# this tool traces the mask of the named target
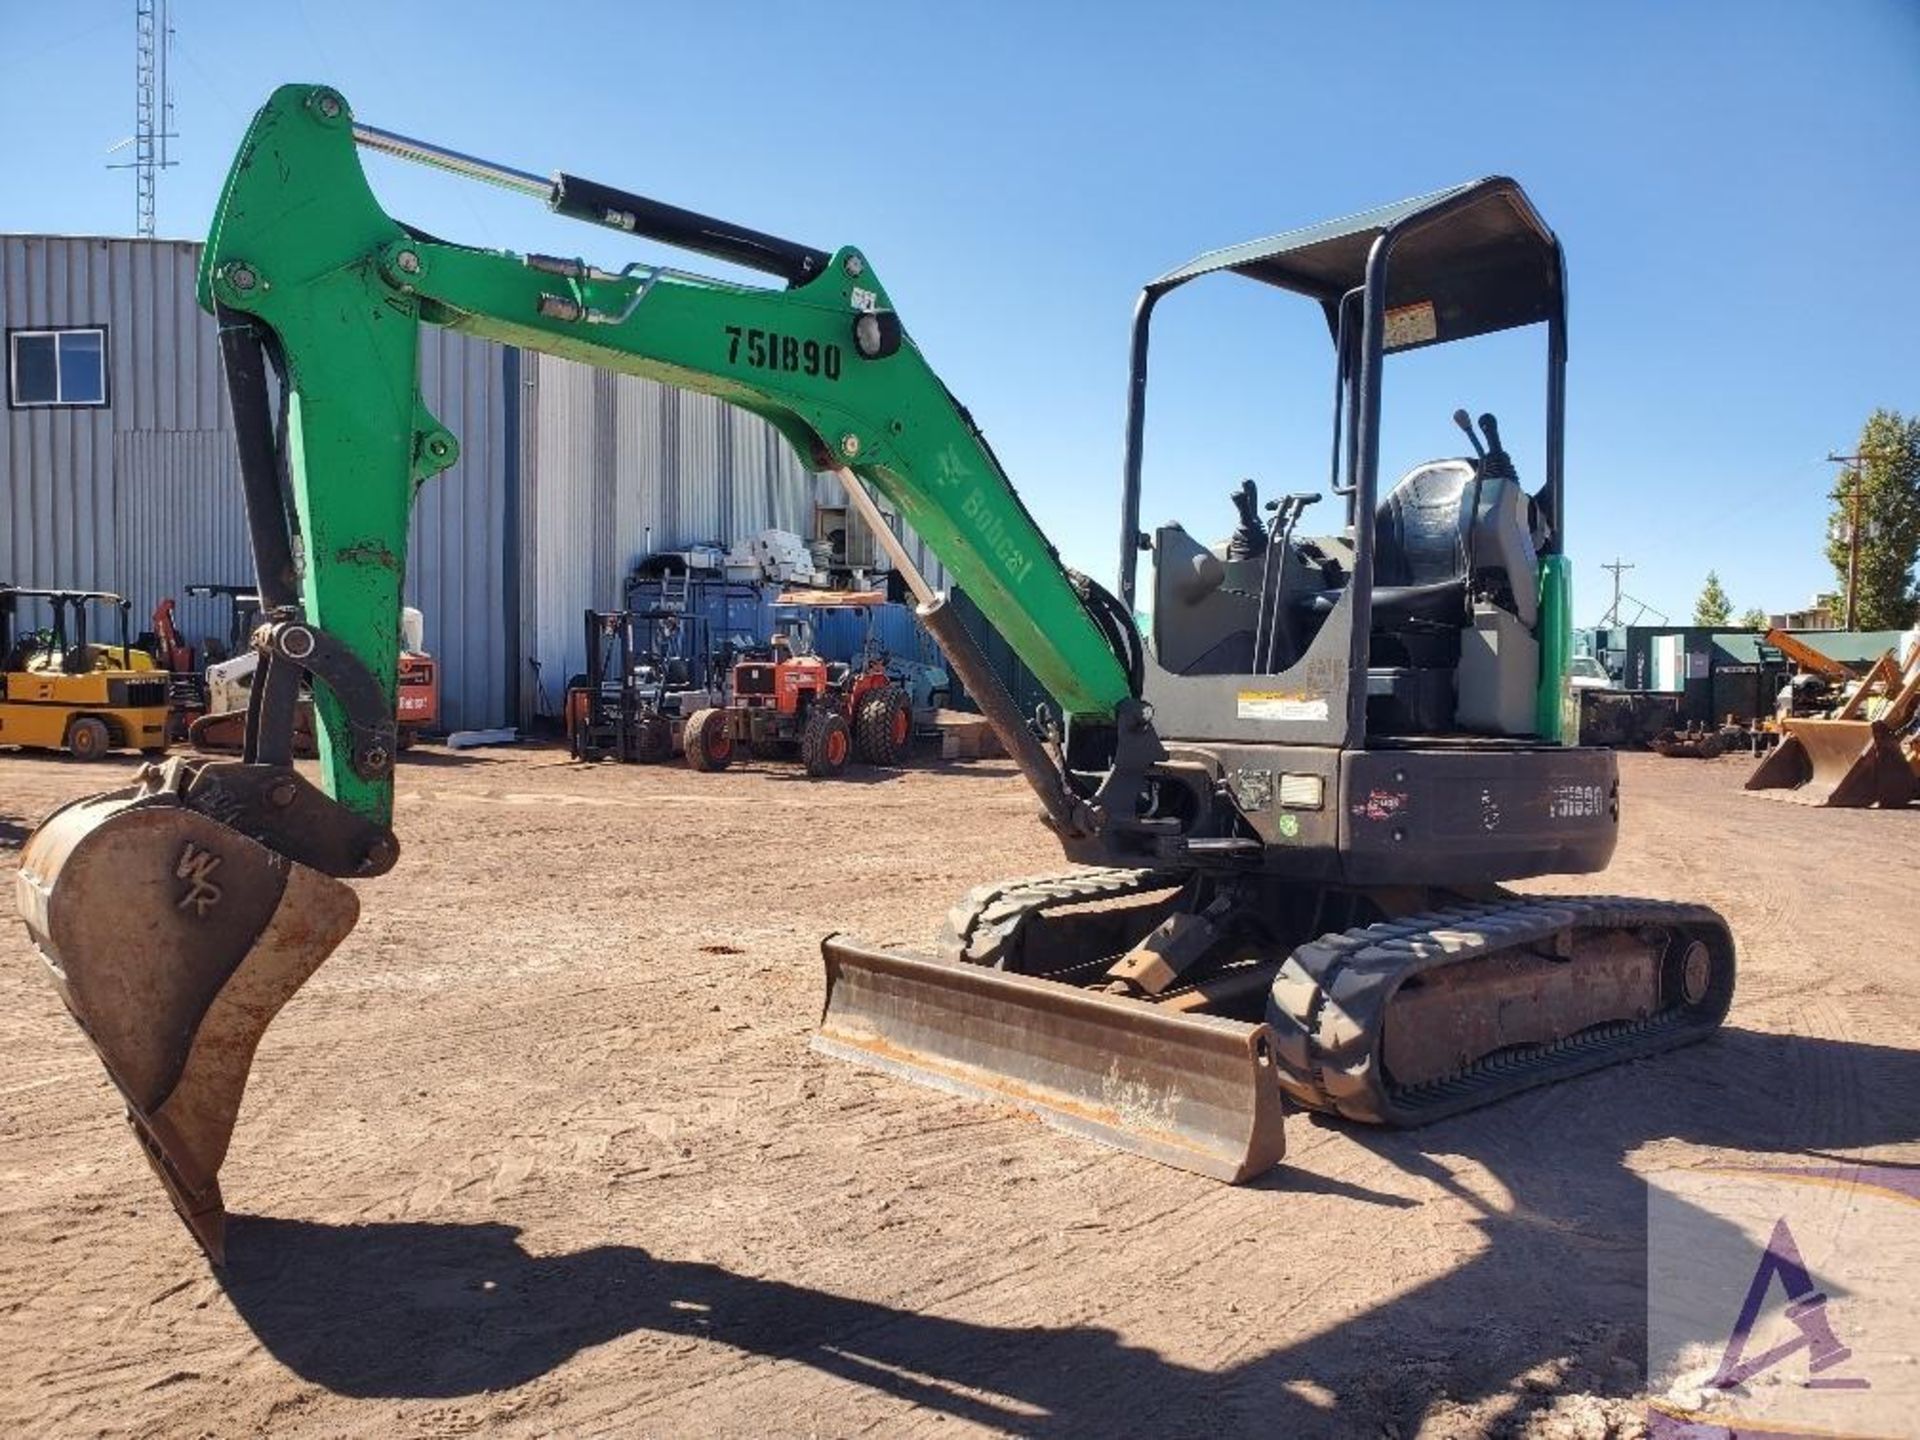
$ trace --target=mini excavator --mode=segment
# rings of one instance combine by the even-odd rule
[[[391,870],[398,615],[413,493],[456,460],[458,441],[419,398],[421,327],[444,327],[709,394],[767,419],[813,470],[833,472],[920,602],[918,613],[1018,767],[1072,868],[982,887],[958,903],[925,954],[827,938],[820,1049],[946,1089],[1031,1108],[1059,1126],[1229,1182],[1277,1162],[1286,1107],[1409,1126],[1709,1034],[1728,1011],[1735,947],[1723,920],[1700,904],[1514,893],[1508,881],[1603,870],[1616,846],[1620,799],[1613,754],[1566,743],[1570,584],[1562,471],[1567,308],[1562,247],[1517,183],[1497,177],[1201,256],[1147,285],[1133,320],[1117,593],[1065,567],[1022,504],[976,423],[928,365],[861,250],[831,253],[572,176],[523,172],[359,123],[334,88],[289,84],[256,114],[232,166],[200,265],[199,297],[218,319],[263,610],[242,755],[152,764],[133,785],[59,809],[28,840],[17,885],[20,908],[58,989],[121,1093],[136,1137],[191,1231],[217,1264],[225,1231],[219,1177],[256,1045],[272,1017],[356,923],[355,880]],[[1267,503],[1243,485],[1231,538],[1207,545],[1176,523],[1140,529],[1149,332],[1156,309],[1184,285],[1224,276],[1304,298],[1322,309],[1335,359],[1326,483]],[[1473,453],[1421,463],[1383,490],[1377,473],[1387,357],[1534,324],[1546,327],[1545,476],[1527,490],[1491,416],[1454,415]],[[383,213],[359,163],[365,147],[522,192],[565,216],[768,275],[776,284],[739,284],[649,262],[621,267],[451,244]],[[1057,714],[1026,718],[882,519],[873,491],[891,503],[1057,701]],[[317,786],[291,764],[301,689],[313,693],[321,750]]]

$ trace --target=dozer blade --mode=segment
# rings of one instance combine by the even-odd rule
[[[811,1044],[815,1050],[959,1095],[1017,1106],[1064,1130],[1231,1184],[1269,1170],[1284,1154],[1282,1102],[1267,1027],[1193,1014],[1028,976],[870,948],[836,935],[823,943],[827,991],[821,1025]]]
[[[183,1221],[216,1265],[223,1261],[225,1214],[218,1180],[256,1047],[270,1020],[354,926],[359,904],[350,887],[281,856],[167,796],[142,795],[135,789],[82,800],[59,810],[28,838],[16,884],[19,909],[64,1001],[125,1100],[129,1123]]]
[[[1813,806],[1865,808],[1902,806],[1920,798],[1920,780],[1902,752],[1897,735],[1878,720],[1785,719],[1782,740],[1748,778],[1745,789],[1765,796]]]

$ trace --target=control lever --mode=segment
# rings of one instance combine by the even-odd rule
[[[1273,517],[1268,521],[1266,563],[1263,569],[1260,602],[1257,610],[1253,666],[1256,674],[1273,673],[1272,652],[1284,626],[1289,650],[1293,644],[1292,626],[1280,603],[1286,558],[1290,551],[1292,531],[1305,509],[1322,498],[1318,492],[1290,494],[1268,503],[1265,508]]]
[[[1229,495],[1238,515],[1238,525],[1228,541],[1226,559],[1231,560],[1255,559],[1266,553],[1269,538],[1260,525],[1258,493],[1255,482],[1249,478],[1242,481],[1238,489]]]
[[[1490,413],[1483,413],[1479,418],[1479,424],[1486,437],[1488,448],[1481,469],[1487,478],[1518,481],[1518,474],[1499,437],[1496,417]]]
[[[1465,592],[1466,621],[1470,624],[1477,592],[1477,547],[1483,489],[1487,479],[1519,481],[1511,459],[1501,444],[1496,417],[1491,413],[1481,413],[1478,424],[1486,439],[1485,449],[1475,433],[1472,422],[1465,409],[1456,409],[1452,417],[1455,423],[1467,436],[1476,457],[1469,504],[1465,512],[1464,534],[1460,538],[1463,570],[1467,581]]]
[[[1475,454],[1477,460],[1484,462],[1487,453],[1475,432],[1470,416],[1464,408],[1457,408],[1453,413],[1453,421],[1465,434]],[[1487,416],[1483,419],[1491,420],[1492,416]]]

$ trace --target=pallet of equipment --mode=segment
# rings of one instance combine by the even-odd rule
[[[942,760],[996,758],[1006,753],[984,716],[975,713],[942,709],[934,712],[931,723],[940,735]]]

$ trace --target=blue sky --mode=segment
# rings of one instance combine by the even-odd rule
[[[160,182],[161,233],[198,238],[249,112],[281,80],[328,80],[364,120],[543,173],[562,168],[821,246],[857,242],[875,262],[915,339],[981,422],[1043,526],[1076,565],[1112,576],[1127,324],[1138,285],[1200,251],[1496,172],[1519,177],[1566,244],[1572,274],[1568,517],[1583,623],[1605,607],[1602,560],[1629,559],[1628,591],[1679,619],[1714,566],[1739,606],[1788,607],[1832,583],[1819,551],[1832,449],[1845,449],[1874,405],[1920,410],[1920,5],[1904,0],[1787,4],[1105,4],[687,5],[174,0],[177,166]],[[1230,527],[1226,492],[1245,474],[1271,492],[1316,487],[1324,474],[1331,364],[1324,328],[1304,301],[1222,277],[1170,300],[1157,331],[1146,519],[1179,518],[1209,537]],[[122,0],[0,1],[0,230],[123,234],[132,227],[132,181],[104,152],[132,129],[133,8]],[[1499,412],[1525,479],[1539,480],[1543,347],[1536,331],[1401,358],[1388,373],[1383,469],[1462,448],[1448,418],[1456,404]],[[453,239],[622,262],[642,254],[516,198],[373,157],[368,168],[390,211]]]

